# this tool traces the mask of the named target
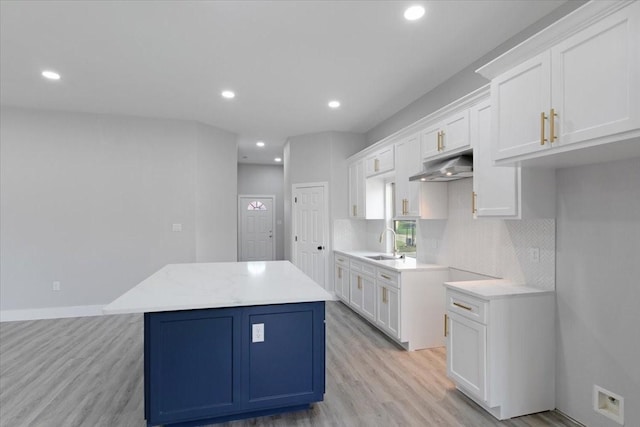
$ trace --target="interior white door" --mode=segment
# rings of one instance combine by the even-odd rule
[[[328,238],[326,202],[324,185],[311,185],[307,186],[297,185],[294,190],[294,249],[295,253],[294,264],[320,285],[326,288],[326,247]]]
[[[240,261],[269,261],[274,259],[274,225],[273,198],[267,197],[248,197],[242,196],[239,203],[240,217]]]

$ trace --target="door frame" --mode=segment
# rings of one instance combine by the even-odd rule
[[[237,258],[240,261],[242,252],[242,234],[243,228],[242,217],[243,207],[242,200],[243,198],[266,199],[272,199],[272,228],[273,232],[272,245],[272,260],[277,260],[276,247],[276,241],[277,237],[276,226],[276,195],[264,195],[242,194],[238,194],[238,222],[237,239],[238,243]]]
[[[297,246],[297,242],[295,241],[295,237],[297,226],[297,206],[295,202],[296,192],[298,189],[310,187],[323,187],[324,193],[324,220],[322,225],[326,234],[325,237],[326,240],[324,253],[325,263],[325,270],[323,287],[326,291],[328,286],[333,286],[333,280],[329,280],[329,274],[333,271],[329,267],[329,257],[326,255],[331,252],[332,242],[329,217],[329,186],[328,182],[313,182],[309,183],[303,183],[293,184],[292,187],[291,199],[292,225],[290,238],[291,242],[291,262],[296,266]]]

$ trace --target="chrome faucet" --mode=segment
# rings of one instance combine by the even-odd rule
[[[391,228],[390,227],[386,227],[381,234],[379,238],[379,242],[382,243],[383,239],[384,236],[387,231],[390,231],[393,235],[393,254],[394,258],[397,257],[398,252],[396,239],[397,235],[395,231]]]

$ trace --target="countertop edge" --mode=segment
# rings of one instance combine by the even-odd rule
[[[334,253],[338,253],[347,256],[352,257],[380,268],[384,268],[402,273],[403,272],[434,271],[443,270],[448,270],[448,266],[437,264],[425,264],[416,262],[415,267],[404,267],[404,268],[386,264],[384,263],[393,260],[383,261],[376,261],[365,257],[368,255],[379,255],[379,252],[359,250],[357,251],[333,250]],[[400,262],[394,260],[392,262]]]
[[[555,294],[555,290],[550,290],[532,287],[521,284],[505,279],[489,279],[487,280],[459,281],[449,281],[442,283],[446,288],[470,295],[485,300],[518,297],[535,296]],[[510,287],[517,288],[517,292],[511,292],[505,291],[488,294],[472,290],[474,286],[482,287],[486,288],[492,286],[498,287],[506,289]]]

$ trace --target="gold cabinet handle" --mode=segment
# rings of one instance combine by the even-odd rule
[[[447,337],[448,335],[448,316],[447,314],[444,314],[444,336]]]
[[[362,279],[361,276],[358,276],[358,280],[357,283],[358,289],[361,289],[362,288],[362,284],[361,283]]]
[[[545,121],[547,118],[547,117],[544,112],[541,112],[541,116],[540,117],[541,122],[540,129],[541,127],[540,143],[541,145],[545,145],[545,143],[547,140],[545,136]]]
[[[375,159],[374,160],[374,171],[377,172],[379,171],[379,159],[377,158]]]
[[[380,276],[388,280],[392,280],[391,279],[390,277],[386,275],[381,273]]]
[[[344,259],[340,258],[338,258],[338,261],[343,262],[344,262]]]
[[[478,213],[477,212],[477,193],[473,192],[472,193],[472,214]]]
[[[357,217],[357,205],[353,205],[352,210],[354,218],[356,215]]]
[[[466,310],[471,311],[472,311],[472,308],[456,302],[453,302],[453,305]]]
[[[440,150],[443,151],[445,150],[444,139],[445,134],[444,130],[439,133],[441,133],[440,142]]]
[[[555,134],[555,119],[558,115],[555,111],[555,109],[551,108],[549,117],[550,123],[550,134],[549,143],[553,143],[557,138]]]
[[[403,199],[402,202],[402,213],[403,215],[407,215],[408,213],[408,199]]]
[[[340,267],[338,267],[338,278],[341,279],[342,277],[342,268]]]
[[[437,150],[438,152],[441,151],[442,147],[441,145],[442,135],[442,131],[438,131],[437,136]]]

